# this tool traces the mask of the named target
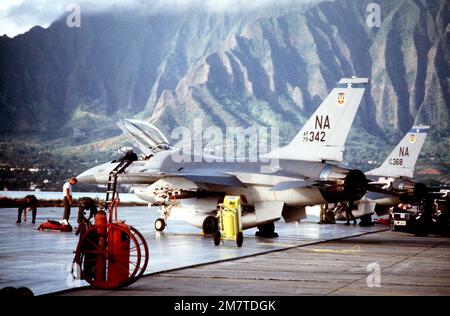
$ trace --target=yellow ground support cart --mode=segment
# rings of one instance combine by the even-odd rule
[[[219,245],[221,240],[231,240],[236,241],[237,246],[241,247],[243,243],[243,238],[241,216],[241,198],[238,196],[225,196],[224,202],[218,205],[219,230],[215,233],[214,238],[214,243],[217,247]]]

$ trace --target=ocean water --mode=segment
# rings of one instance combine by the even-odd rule
[[[36,196],[40,200],[57,200],[63,198],[63,193],[58,191],[0,191],[0,198],[12,198],[10,199],[22,198],[27,195],[32,194]],[[83,197],[89,197],[95,199],[105,199],[105,192],[72,192],[73,199],[77,199]],[[129,202],[146,203],[145,201],[139,198],[133,193],[119,193],[120,200],[123,202]]]

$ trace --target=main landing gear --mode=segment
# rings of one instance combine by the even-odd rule
[[[255,234],[255,236],[260,237],[269,238],[273,238],[278,237],[278,235],[275,231],[275,226],[274,222],[273,222],[266,224],[257,226],[258,230]]]

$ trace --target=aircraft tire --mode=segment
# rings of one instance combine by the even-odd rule
[[[240,232],[237,234],[236,243],[238,247],[242,247],[243,243],[243,234],[244,233]]]
[[[216,231],[218,231],[219,227],[218,219],[216,217],[212,216],[207,216],[203,222],[202,227],[203,233],[210,236],[215,234]]]
[[[373,224],[372,220],[372,216],[369,214],[365,215],[364,215],[360,218],[360,222],[359,225],[362,226],[372,226]]]
[[[220,244],[221,236],[220,231],[216,231],[216,233],[214,235],[214,242],[215,246],[219,246]]]
[[[255,236],[260,237],[271,238],[278,237],[278,235],[275,231],[275,226],[274,222],[273,222],[266,224],[257,226],[258,230],[255,234]]]
[[[156,219],[154,224],[155,230],[161,232],[165,229],[166,225],[166,223],[164,219],[160,218]]]
[[[414,235],[418,237],[427,237],[429,234],[428,228],[423,224],[420,225],[416,227],[415,228]]]

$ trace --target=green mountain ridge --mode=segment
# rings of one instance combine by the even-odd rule
[[[348,141],[346,159],[351,165],[368,168],[368,160],[380,162],[413,124],[431,124],[431,130],[418,165],[436,167],[443,173],[439,179],[448,180],[450,132],[449,79],[449,5],[447,1],[404,0],[379,2],[382,9],[382,25],[378,28],[369,28],[366,23],[368,1],[337,0],[316,2],[307,6],[277,6],[242,12],[211,12],[199,9],[173,12],[138,13],[134,10],[119,13],[107,12],[83,16],[82,28],[68,28],[63,17],[46,29],[36,27],[24,34],[11,39],[5,36],[0,38],[0,141],[12,144],[30,142],[60,155],[70,157],[74,147],[78,149],[77,158],[87,157],[87,165],[99,159],[110,160],[119,148],[128,144],[115,124],[122,118],[135,117],[153,122],[168,135],[177,125],[192,128],[192,120],[201,118],[204,127],[217,126],[224,130],[228,126],[279,126],[282,145],[289,141],[341,77],[354,75],[371,77],[371,81],[356,119]],[[14,150],[2,151],[2,162],[14,163]],[[92,156],[91,148],[100,151]]]

